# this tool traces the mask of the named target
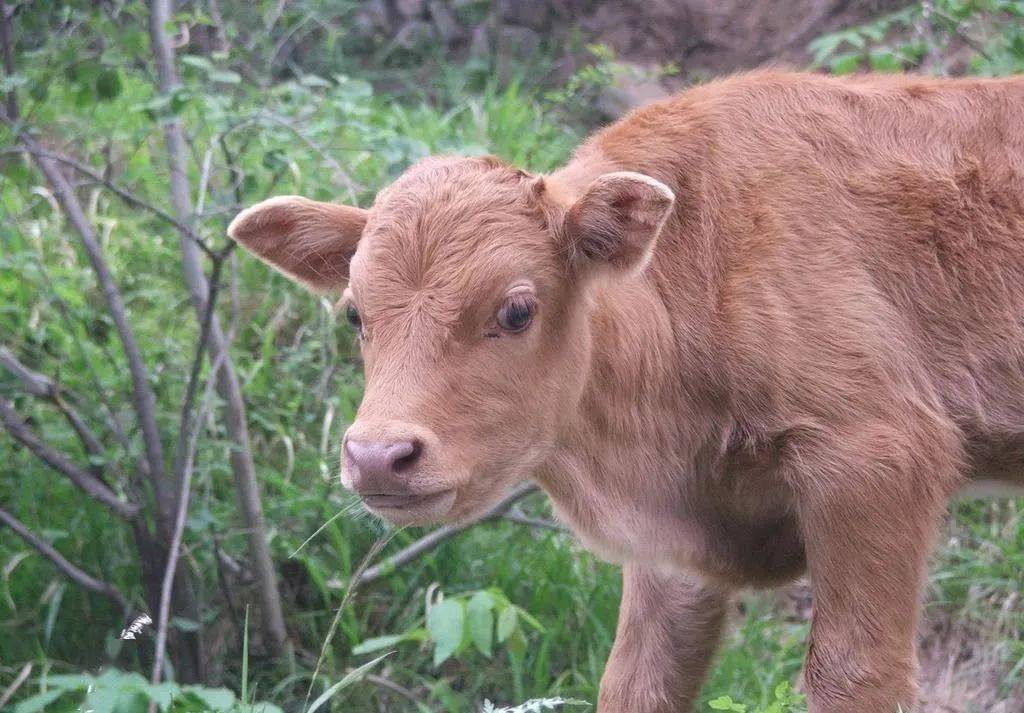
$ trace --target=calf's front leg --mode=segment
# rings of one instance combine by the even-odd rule
[[[715,586],[699,582],[687,576],[663,574],[631,562],[623,568],[623,593],[615,642],[601,682],[598,713],[687,713],[692,710],[718,643],[725,618],[728,599],[727,592]]]

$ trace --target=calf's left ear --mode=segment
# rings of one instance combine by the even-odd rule
[[[571,258],[575,261],[593,265],[604,265],[619,271],[631,271],[643,269],[649,259],[659,233],[670,213],[674,202],[674,194],[666,185],[648,176],[633,172],[615,172],[602,175],[593,181],[569,209],[565,217],[564,230]]]
[[[289,277],[303,283],[316,292],[344,290],[349,278],[349,263],[355,253],[367,219],[367,211],[349,206],[315,201],[297,196],[281,196],[266,200],[240,213],[228,227],[228,235],[252,253]]]

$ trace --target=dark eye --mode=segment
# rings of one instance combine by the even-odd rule
[[[354,305],[350,303],[346,308],[346,318],[349,323],[357,332],[362,333],[362,321],[358,311]]]
[[[498,312],[497,321],[500,327],[508,332],[517,333],[524,331],[532,321],[535,309],[535,302],[531,296],[525,295],[515,295],[506,300]]]

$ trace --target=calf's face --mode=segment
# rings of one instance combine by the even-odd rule
[[[601,280],[622,279],[644,267],[673,202],[671,191],[653,179],[635,173],[610,173],[599,177],[577,195],[489,158],[447,158],[422,161],[380,193],[369,211],[289,196],[269,199],[241,213],[229,227],[229,235],[269,264],[316,291],[342,291],[339,308],[359,334],[367,387],[355,421],[342,438],[342,483],[361,496],[368,510],[398,525],[464,521],[485,512],[513,485],[528,478],[550,454],[568,420],[576,417],[576,406],[586,378],[590,346],[588,323],[590,286]]]

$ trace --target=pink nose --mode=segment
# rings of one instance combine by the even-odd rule
[[[348,467],[352,477],[353,489],[361,495],[407,495],[410,491],[405,475],[413,469],[422,452],[422,444],[415,440],[391,442],[374,442],[346,439],[344,448]]]

